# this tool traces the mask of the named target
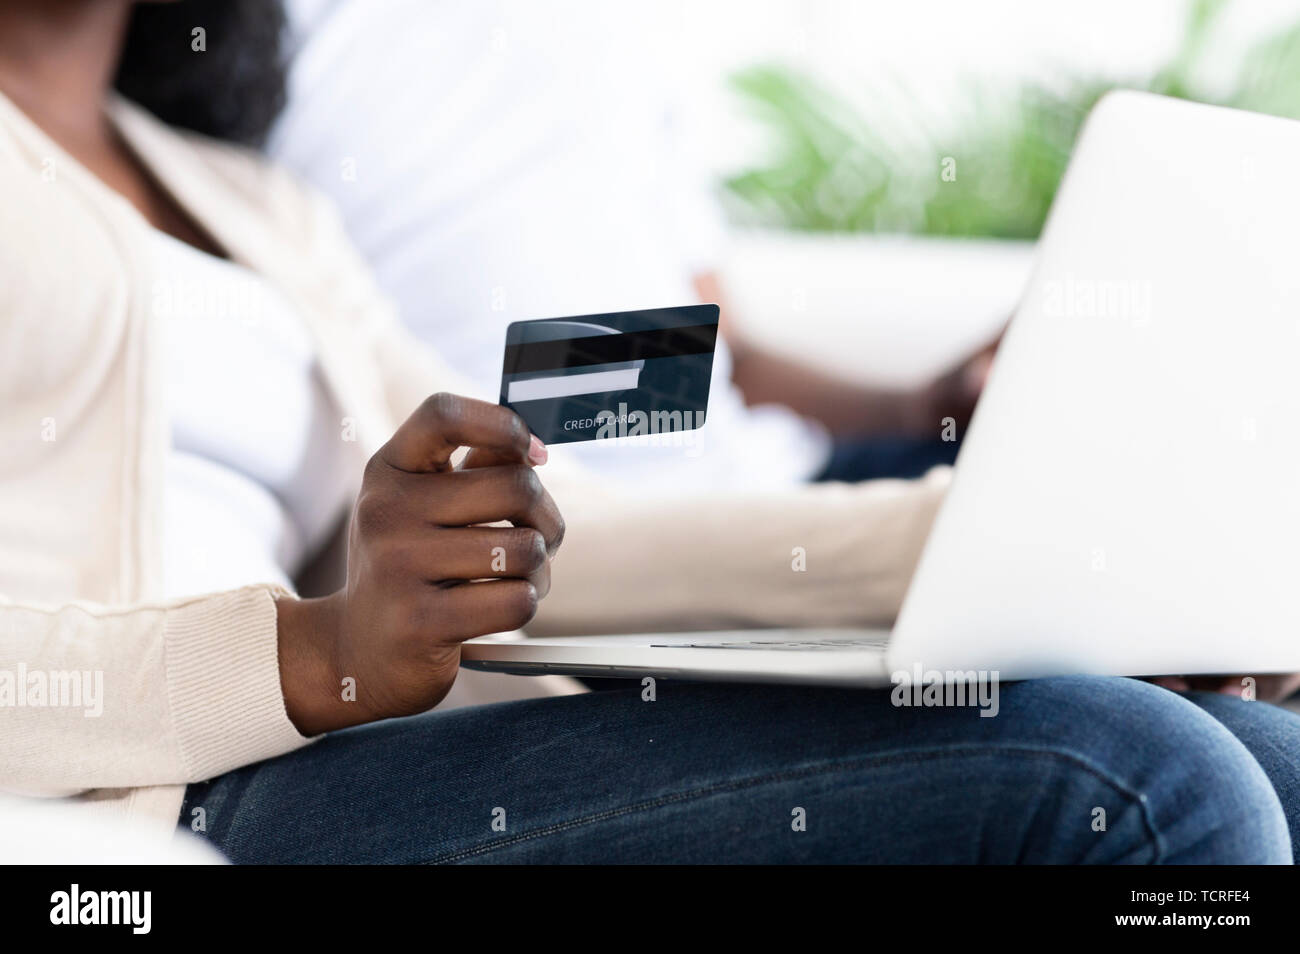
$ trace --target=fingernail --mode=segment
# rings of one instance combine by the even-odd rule
[[[535,465],[540,465],[545,464],[548,459],[548,451],[546,447],[537,436],[533,435],[530,440],[528,455],[529,460]]]

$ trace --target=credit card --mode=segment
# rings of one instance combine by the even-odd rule
[[[705,423],[719,311],[715,304],[677,307],[513,322],[507,330],[500,403],[515,410],[545,444],[669,434],[697,429]]]

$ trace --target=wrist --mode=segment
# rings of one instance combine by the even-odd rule
[[[304,600],[288,597],[276,600],[278,652],[282,693],[289,718],[302,735],[313,736],[365,720],[349,709],[349,703],[345,702],[337,665],[338,603],[336,596]]]
[[[943,409],[939,383],[935,383],[901,395],[899,403],[899,427],[901,433],[914,436],[938,435],[942,429]]]

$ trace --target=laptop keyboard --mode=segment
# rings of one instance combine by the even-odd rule
[[[704,642],[681,644],[651,644],[652,648],[688,648],[742,650],[813,651],[876,650],[884,649],[890,640],[887,634],[877,636],[845,638],[804,638],[796,640],[783,640],[761,639],[719,642]]]

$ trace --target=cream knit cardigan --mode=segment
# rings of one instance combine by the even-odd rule
[[[103,672],[103,715],[88,719],[79,708],[0,706],[0,789],[76,799],[80,809],[153,816],[161,834],[174,828],[185,785],[306,744],[286,716],[277,669],[275,587],[267,585],[171,601],[161,599],[162,477],[169,436],[158,324],[150,319],[156,282],[144,271],[149,225],[130,204],[89,173],[0,95],[0,670]],[[716,495],[670,505],[592,482],[554,460],[542,472],[570,526],[536,632],[586,632],[738,624],[844,624],[888,621],[896,612],[943,489],[942,473],[923,481],[815,486],[781,493]],[[109,114],[122,136],[163,187],[234,259],[263,275],[297,306],[316,343],[320,366],[341,411],[340,438],[355,437],[356,471],[428,393],[458,389],[455,375],[401,329],[327,205],[281,171],[244,150],[167,128],[128,102],[116,101]],[[791,570],[795,547],[806,550],[806,572]],[[230,367],[229,387],[240,387],[241,368]]]

